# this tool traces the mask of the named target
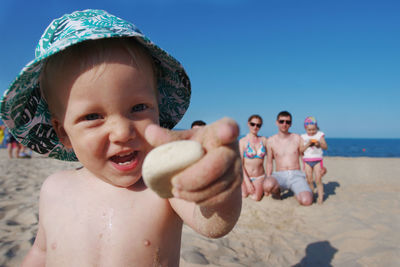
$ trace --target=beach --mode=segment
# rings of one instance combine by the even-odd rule
[[[196,267],[201,266],[336,266],[400,266],[400,158],[360,158],[326,157],[323,162],[329,171],[323,179],[325,191],[325,202],[321,205],[314,204],[308,207],[299,206],[293,195],[284,192],[282,201],[267,197],[258,203],[246,198],[243,202],[242,213],[237,224],[229,234],[219,239],[210,239],[200,236],[185,225],[183,231],[180,266]],[[70,163],[44,158],[36,154],[30,159],[8,159],[6,150],[0,148],[0,266],[19,266],[30,247],[37,231],[39,190],[42,183],[49,174],[61,169],[79,167],[80,163]]]

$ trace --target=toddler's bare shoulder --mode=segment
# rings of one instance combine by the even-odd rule
[[[77,174],[76,170],[63,170],[54,173],[47,177],[43,183],[41,189],[41,197],[45,195],[58,195],[62,192],[65,191],[65,188],[71,187],[71,186],[75,179],[73,178],[76,178]]]

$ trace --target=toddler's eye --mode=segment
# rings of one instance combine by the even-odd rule
[[[95,120],[100,118],[99,114],[91,113],[93,114],[89,114],[85,116],[85,120]]]
[[[147,109],[148,107],[148,105],[144,104],[139,104],[132,107],[132,112],[139,112]]]

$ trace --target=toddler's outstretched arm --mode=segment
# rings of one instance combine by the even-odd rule
[[[236,123],[232,119],[224,118],[214,123],[198,129],[183,131],[171,131],[152,125],[147,128],[145,134],[146,139],[151,145],[156,146],[172,141],[181,140],[194,140],[200,143],[203,147],[205,151],[204,157],[175,176],[172,181],[173,185],[173,193],[175,197],[170,199],[171,205],[184,222],[200,233],[209,237],[219,237],[228,233],[234,226],[239,217],[241,209],[241,194],[240,187],[242,180],[242,172],[237,139],[239,133],[239,129]]]

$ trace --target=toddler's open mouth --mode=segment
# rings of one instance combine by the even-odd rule
[[[114,166],[118,169],[124,171],[128,171],[135,168],[138,163],[138,151],[135,151],[133,152],[128,153],[112,156],[110,159]]]

